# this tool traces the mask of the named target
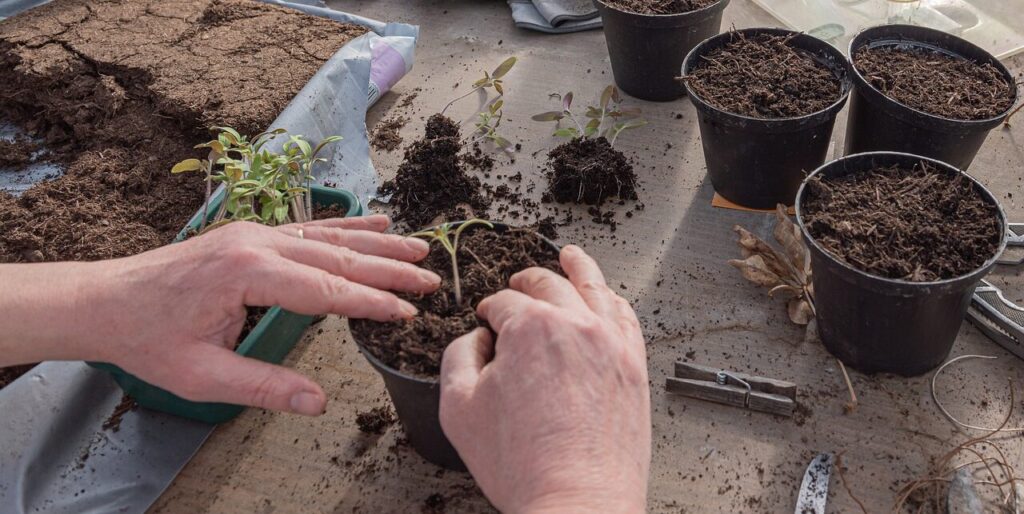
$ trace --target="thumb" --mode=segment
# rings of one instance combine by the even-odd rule
[[[492,357],[494,348],[490,330],[481,327],[457,339],[448,345],[444,352],[441,365],[441,391],[442,403],[446,402],[445,397],[453,393],[459,395],[471,393],[475,387],[483,368]]]
[[[325,411],[326,395],[320,386],[310,379],[290,369],[242,356],[225,348],[213,345],[201,344],[179,355],[186,361],[182,363],[189,371],[183,375],[192,378],[191,383],[180,384],[180,390],[186,394],[176,393],[193,401],[232,403],[312,416],[320,415]],[[173,383],[168,389],[175,392]]]

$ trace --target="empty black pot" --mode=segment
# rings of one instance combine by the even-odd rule
[[[965,171],[969,167],[990,130],[1001,124],[1012,108],[993,118],[981,120],[955,120],[926,113],[907,106],[887,96],[867,82],[854,64],[851,74],[855,89],[847,123],[846,154],[874,151],[897,151],[939,159]],[[905,48],[922,48],[995,66],[1011,85],[1016,81],[1004,65],[987,52],[973,44],[955,36],[934,29],[904,25],[888,25],[865,29],[850,42],[849,54],[852,60],[860,48],[869,47],[894,46]]]
[[[600,13],[615,82],[622,91],[637,98],[653,101],[668,101],[680,98],[685,94],[685,90],[675,79],[685,56],[698,43],[720,32],[722,14],[730,0],[721,0],[705,8],[679,14],[657,15],[632,13],[609,6],[601,0],[593,0]]]
[[[377,358],[365,348],[354,332],[350,330],[360,351],[382,377],[399,419],[414,450],[427,460],[445,468],[460,471],[466,471],[465,465],[443,431],[439,417],[439,410],[441,390],[439,381],[437,377],[424,378],[406,374],[389,366]],[[508,225],[492,221],[494,231],[500,234],[509,229]],[[557,253],[562,249],[553,242],[541,235],[536,235]],[[456,222],[452,225],[457,227],[460,222]]]
[[[999,249],[985,264],[968,274],[956,278],[931,282],[912,282],[875,276],[862,271],[838,259],[819,245],[809,234],[803,216],[803,203],[808,189],[806,180],[797,195],[796,212],[797,220],[810,253],[814,296],[819,334],[826,348],[846,364],[863,372],[889,372],[907,376],[919,375],[941,364],[948,355],[956,338],[975,287],[980,279],[990,271],[1006,244],[1005,228],[1002,233]],[[909,167],[925,160],[939,170],[958,174],[964,172],[937,160],[902,153],[875,152],[852,155],[824,165],[808,177],[822,176],[833,177],[867,171],[878,167],[896,165]],[[984,199],[999,207],[995,197],[977,181],[968,176]],[[1005,213],[999,208],[1000,223],[1006,227]]]
[[[806,173],[822,165],[826,158],[836,117],[845,103],[851,87],[847,60],[839,51],[824,41],[804,34],[782,29],[752,28],[718,35],[703,42],[690,52],[683,63],[682,76],[689,76],[701,62],[702,56],[729,43],[735,32],[750,37],[760,34],[791,36],[792,45],[832,71],[841,84],[841,95],[834,103],[821,111],[794,118],[759,119],[729,112],[714,106],[698,95],[686,84],[687,92],[696,109],[708,175],[716,191],[731,202],[750,208],[769,209],[779,204],[792,205],[797,191]]]

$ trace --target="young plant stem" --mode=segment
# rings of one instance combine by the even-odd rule
[[[452,258],[453,288],[457,305],[460,307],[463,305],[459,272],[457,260],[457,246],[452,253]]]
[[[199,233],[201,233],[205,230],[209,216],[209,208],[212,191],[212,172],[213,162],[208,160],[206,167],[206,187],[203,211]]]
[[[458,97],[452,100],[441,110],[440,114],[443,116],[449,107],[450,108],[456,102],[469,96],[480,89],[484,86],[476,86],[465,94]]]

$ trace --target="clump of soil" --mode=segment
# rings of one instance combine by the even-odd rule
[[[548,196],[559,202],[585,203],[591,205],[601,205],[607,199],[614,197],[624,200],[637,200],[636,175],[632,166],[621,152],[613,148],[605,137],[596,138],[577,138],[556,147],[548,154],[549,182]]]
[[[396,115],[380,122],[374,127],[370,140],[371,145],[376,149],[390,152],[396,149],[402,144],[403,140],[399,132],[408,122],[409,118],[400,115]]]
[[[807,196],[803,203],[804,221],[811,236],[830,253],[860,270],[882,277],[919,282],[956,278],[977,269],[994,256],[998,249],[1002,229],[996,205],[985,200],[969,179],[962,174],[950,174],[922,162],[912,168],[886,167],[829,179],[815,178],[810,181]]]
[[[956,120],[979,120],[992,118],[1003,114],[1012,106],[1015,96],[1014,85],[1008,83],[1002,73],[990,63],[979,63],[966,59],[926,49],[889,46],[863,47],[854,54],[854,65],[870,84],[887,96],[907,106],[931,114]]]
[[[510,228],[501,233],[479,226],[469,228],[461,235],[458,251],[458,260],[464,305],[456,305],[452,288],[451,257],[440,244],[434,244],[429,255],[420,265],[439,274],[443,280],[437,292],[422,296],[402,296],[419,308],[420,314],[408,321],[383,323],[366,320],[349,320],[353,335],[362,347],[389,366],[404,373],[427,377],[436,377],[440,370],[441,357],[446,346],[455,339],[482,325],[475,312],[476,305],[485,298],[507,287],[508,280],[514,273],[530,267],[543,267],[560,273],[558,252],[530,229]]]
[[[606,5],[623,11],[641,14],[654,14],[659,15],[684,13],[705,8],[717,3],[720,0],[602,0]]]
[[[383,196],[391,195],[389,204],[395,207],[394,219],[416,229],[422,228],[432,224],[439,219],[448,220],[466,219],[485,213],[491,202],[481,194],[481,180],[467,174],[460,155],[463,147],[459,126],[452,120],[440,114],[435,114],[427,120],[424,137],[415,141],[406,149],[403,162],[400,166],[394,179],[385,182],[379,190]]]
[[[110,430],[114,432],[119,431],[121,423],[125,414],[134,409],[138,406],[135,400],[127,395],[124,395],[110,416],[103,422],[102,427],[103,430]]]
[[[729,43],[706,54],[699,65],[685,79],[689,86],[701,99],[718,108],[734,114],[763,119],[798,117],[821,111],[836,102],[842,95],[841,82],[828,67],[814,59],[811,54],[792,45],[790,36],[759,34],[749,37],[739,32],[732,32]]]
[[[363,412],[357,413],[356,423],[360,431],[371,434],[382,434],[397,420],[391,408],[386,407],[376,407],[367,412]]]
[[[23,136],[17,136],[12,140],[0,139],[0,171],[17,171],[23,169],[34,161],[33,156],[40,150],[40,146],[30,138]]]

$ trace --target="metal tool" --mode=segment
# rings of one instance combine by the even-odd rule
[[[1024,247],[1024,223],[1007,223],[1007,247]],[[997,260],[998,264],[1015,266],[1024,263],[1024,252],[1013,252],[1018,256],[1015,258],[1006,256],[1007,252],[1004,251]]]
[[[968,320],[994,341],[1024,360],[1024,309],[1005,298],[1000,289],[985,280],[981,280],[973,295],[967,314]]]
[[[793,383],[708,367],[691,363],[675,362],[675,377],[666,377],[666,392],[779,415],[791,416],[795,408],[797,386]]]
[[[805,472],[800,488],[795,510],[795,514],[824,514],[828,498],[828,490],[835,458],[832,453],[819,453],[810,463]]]

